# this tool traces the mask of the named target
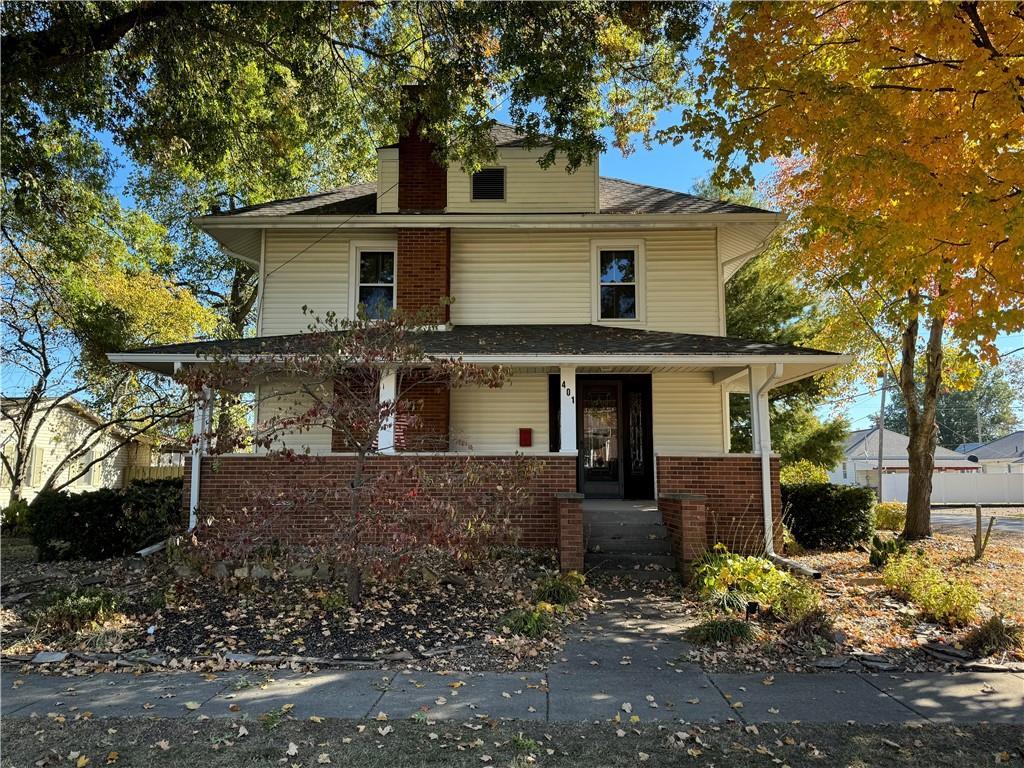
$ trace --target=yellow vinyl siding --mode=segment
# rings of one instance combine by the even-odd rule
[[[645,242],[646,258],[646,325],[647,329],[714,335],[720,334],[719,315],[719,283],[714,230],[649,231],[642,235]]]
[[[657,330],[709,334],[719,334],[719,294],[714,230],[688,230],[596,233],[510,230],[502,231],[456,230],[452,236],[452,321],[456,324],[489,324],[592,323],[591,297],[597,283],[591,265],[591,241],[644,240],[646,255],[646,274],[640,276],[646,286],[646,323],[625,322],[621,325]]]
[[[527,453],[546,453],[549,447],[548,424],[548,384],[546,374],[518,374],[514,373],[501,389],[469,386],[452,390],[451,396],[450,427],[453,438],[453,449],[461,451],[505,453],[520,451]],[[518,448],[518,430],[522,427],[533,428],[532,448]]]
[[[572,174],[566,173],[564,161],[558,161],[546,170],[536,163],[542,152],[527,152],[523,150],[499,151],[497,160],[485,167],[505,167],[505,200],[473,201],[472,195],[471,175],[458,166],[450,167],[448,173],[447,212],[529,213],[593,213],[596,209],[597,183],[597,165],[593,164],[582,167]]]
[[[713,384],[710,372],[681,373],[665,372],[653,372],[652,380],[654,454],[669,455],[680,455],[698,453],[723,453],[725,449],[721,389]]]
[[[264,336],[306,332],[313,317],[303,315],[302,307],[306,306],[322,317],[331,310],[341,317],[347,316],[349,300],[349,240],[347,236],[315,230],[270,230],[266,232],[261,332]]]
[[[541,232],[458,230],[452,233],[451,290],[455,302],[451,308],[452,323],[459,324],[562,323],[586,323],[590,321],[590,256],[589,237],[574,232]]]
[[[269,430],[274,432],[273,449],[289,448],[298,452],[304,452],[307,447],[310,453],[329,453],[331,449],[331,430],[325,426],[316,426],[303,431],[290,430],[279,433],[281,419],[303,412],[313,404],[313,398],[299,386],[284,382],[261,384],[257,389],[257,435],[264,435]]]
[[[393,213],[398,211],[398,149],[382,149],[378,150],[377,213],[383,213],[388,212]]]

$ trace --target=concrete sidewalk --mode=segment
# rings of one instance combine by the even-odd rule
[[[59,714],[71,718],[89,711],[93,717],[253,718],[289,705],[287,712],[293,717],[374,718],[382,712],[390,719],[404,719],[421,713],[430,720],[471,720],[480,718],[572,722],[612,720],[617,714],[626,724],[634,714],[642,721],[724,722],[731,719],[744,723],[790,722],[821,723],[982,722],[1024,725],[1024,675],[1012,673],[870,674],[858,673],[776,674],[766,686],[764,675],[705,673],[689,665],[658,673],[596,671],[586,675],[476,673],[472,674],[402,673],[391,675],[375,671],[326,672],[307,675],[285,674],[264,682],[251,674],[227,673],[212,680],[194,673],[146,674],[97,674],[79,679],[3,673],[0,709],[3,717]]]
[[[919,674],[819,673],[737,674],[707,673],[697,665],[680,661],[691,647],[680,639],[686,620],[671,608],[625,593],[605,599],[603,611],[591,616],[571,633],[559,660],[543,673],[461,673],[350,671],[299,674],[282,672],[268,680],[265,673],[233,671],[210,678],[196,673],[102,674],[72,678],[3,672],[0,676],[0,713],[3,717],[91,712],[93,717],[253,717],[288,706],[291,717],[374,718],[383,712],[390,720],[422,715],[432,720],[470,720],[481,718],[559,722],[604,721],[618,717],[627,724],[634,715],[642,721],[724,722],[731,719],[744,723],[788,722],[821,723],[982,722],[1024,725],[1024,672]]]

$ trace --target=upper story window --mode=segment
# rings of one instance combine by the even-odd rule
[[[599,251],[600,307],[600,319],[637,319],[637,255],[635,250],[603,250]]]
[[[496,168],[486,168],[472,174],[472,201],[501,201],[505,199],[505,168],[500,167]]]
[[[368,317],[374,319],[388,318],[395,305],[395,254],[393,250],[381,250],[359,249],[358,254],[358,290],[357,299],[358,303],[365,306]]]
[[[592,241],[593,273],[593,321],[643,321],[645,317],[644,299],[645,295],[645,254],[642,240],[622,241]]]

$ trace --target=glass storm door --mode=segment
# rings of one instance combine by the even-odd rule
[[[621,384],[616,381],[604,382],[587,382],[580,384],[579,391],[581,399],[580,418],[580,437],[581,491],[588,498],[622,498],[623,491],[621,395]]]

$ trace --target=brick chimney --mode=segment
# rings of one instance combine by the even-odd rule
[[[426,312],[430,322],[443,324],[449,321],[449,308],[441,299],[450,295],[450,263],[451,243],[450,228],[415,227],[415,215],[410,217],[410,226],[397,229],[397,271],[398,275],[396,303],[401,310],[411,313]],[[420,135],[420,120],[417,114],[418,86],[403,86],[403,99],[407,114],[413,115],[399,140],[398,197],[399,214],[443,213],[447,203],[447,170],[434,159],[435,145]]]
[[[436,145],[420,135],[421,120],[417,110],[420,88],[416,86],[403,86],[403,100],[406,105],[406,111],[411,117],[399,139],[398,153],[399,157],[398,206],[400,213],[442,213],[447,205],[447,169],[439,164],[434,157]]]

